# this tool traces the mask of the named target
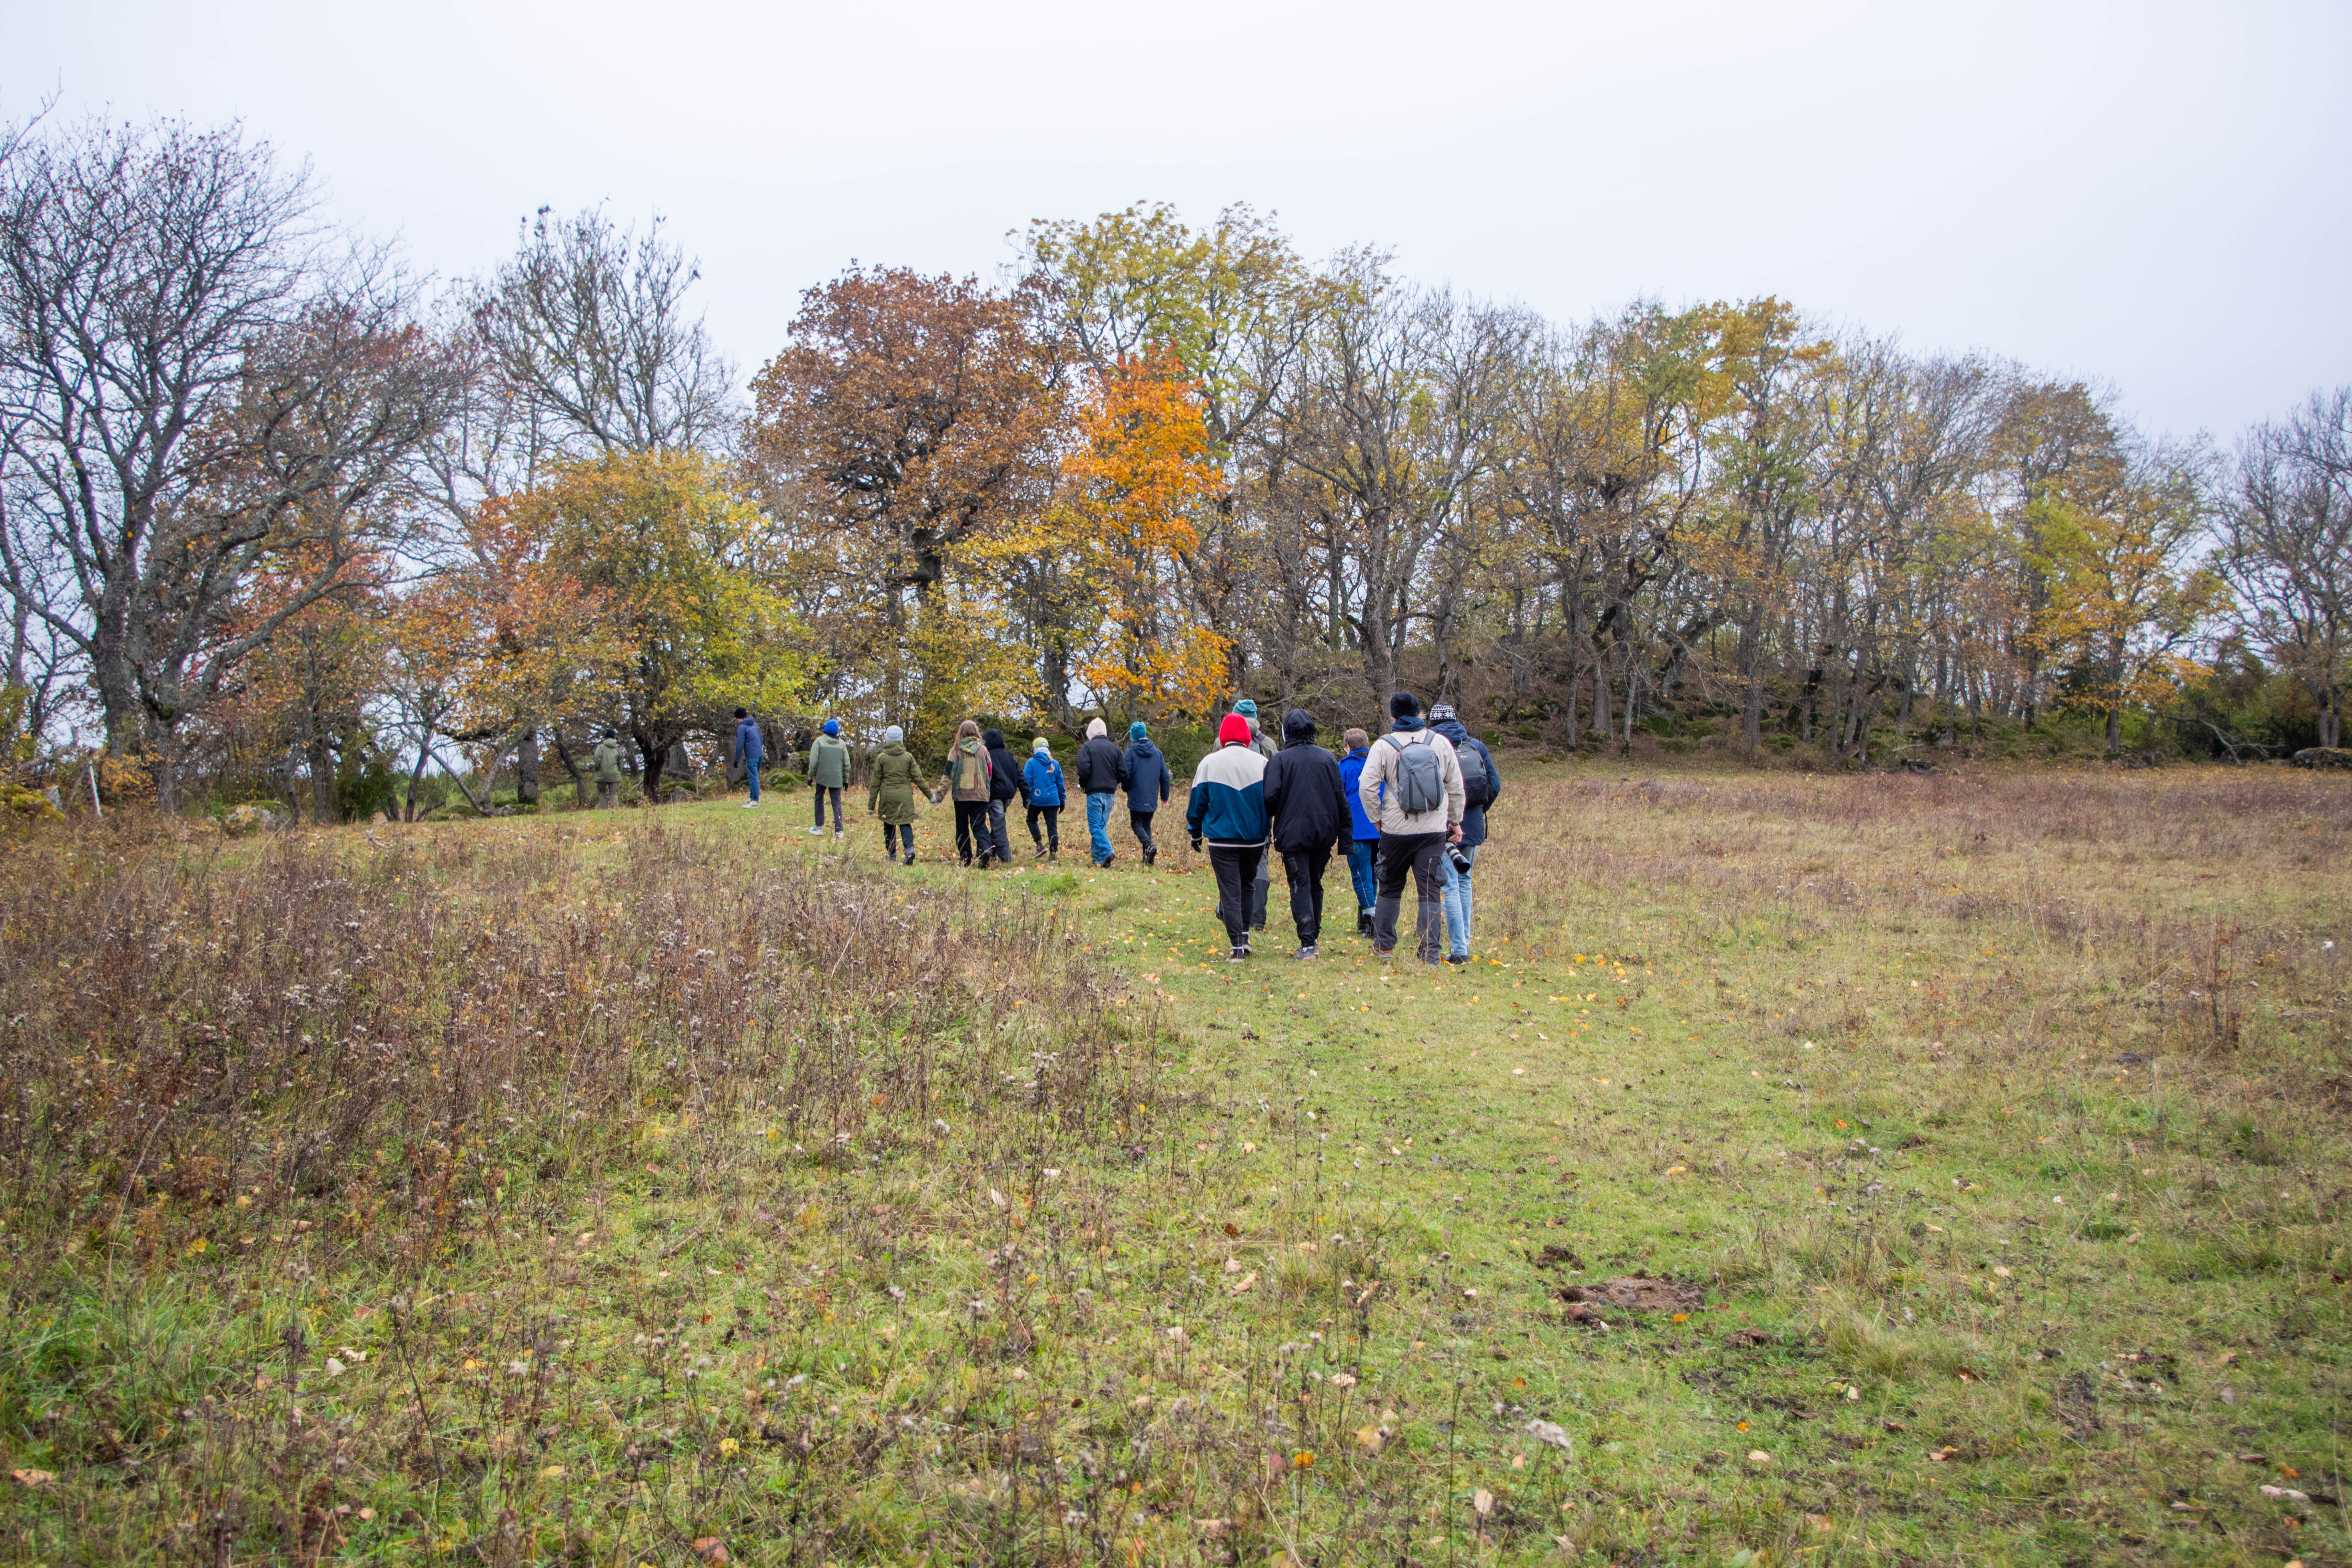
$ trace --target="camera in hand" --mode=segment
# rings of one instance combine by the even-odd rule
[[[1460,846],[1449,846],[1447,851],[1452,865],[1455,872],[1460,875],[1467,875],[1472,871],[1473,862],[1465,851]]]

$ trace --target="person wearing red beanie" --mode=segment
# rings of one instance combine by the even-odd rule
[[[1269,826],[1263,788],[1266,759],[1252,748],[1252,732],[1245,717],[1229,713],[1219,726],[1219,748],[1202,759],[1194,771],[1186,816],[1187,829],[1196,851],[1204,842],[1219,888],[1219,915],[1231,942],[1230,961],[1239,963],[1249,957],[1250,890],[1265,851]]]

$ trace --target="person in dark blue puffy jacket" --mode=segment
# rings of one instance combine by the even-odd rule
[[[1172,776],[1162,755],[1149,738],[1147,725],[1137,721],[1129,727],[1129,742],[1122,755],[1121,773],[1127,794],[1131,829],[1140,847],[1147,868],[1156,861],[1156,846],[1151,830],[1155,813],[1172,795]]]
[[[1353,836],[1348,849],[1348,860],[1353,889],[1359,903],[1358,935],[1370,937],[1378,887],[1377,865],[1380,844],[1379,826],[1367,814],[1360,797],[1360,775],[1370,753],[1370,740],[1366,731],[1357,727],[1345,731],[1344,742],[1347,750],[1339,763],[1343,787],[1351,810]]]
[[[1451,704],[1438,703],[1430,710],[1430,728],[1454,743],[1464,773],[1465,796],[1458,858],[1449,855],[1444,863],[1445,882],[1443,901],[1448,941],[1448,963],[1458,965],[1468,963],[1472,923],[1473,872],[1479,847],[1486,839],[1486,810],[1499,798],[1502,782],[1491,753],[1485,743],[1469,735]]]
[[[1033,752],[1019,775],[1021,791],[1027,811],[1027,822],[1037,854],[1054,863],[1058,858],[1058,817],[1067,796],[1064,773],[1045,736],[1033,739]],[[1040,835],[1041,816],[1045,832]]]
[[[733,712],[737,721],[732,760],[744,768],[749,786],[749,798],[746,803],[746,809],[759,805],[761,799],[760,766],[765,757],[761,727],[745,708],[739,707]]]

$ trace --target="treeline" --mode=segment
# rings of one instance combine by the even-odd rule
[[[1274,225],[1239,207],[1196,231],[1163,205],[1032,226],[999,284],[863,267],[806,291],[786,342],[740,383],[688,301],[696,269],[660,231],[543,212],[492,276],[436,289],[406,274],[388,251],[320,224],[308,180],[236,132],[165,125],[18,128],[0,140],[0,489],[16,750],[48,755],[77,723],[102,734],[105,787],[185,797],[267,785],[323,817],[382,804],[428,769],[536,794],[548,760],[574,771],[598,729],[629,737],[650,794],[679,748],[716,744],[739,702],[786,731],[822,713],[866,736],[895,721],[932,747],[973,712],[1076,734],[1087,714],[1202,723],[1239,695],[1361,717],[1401,683],[1454,702],[1479,731],[1566,749],[1680,729],[1853,760],[2074,722],[2116,749],[2161,737],[2232,752],[2337,743],[2352,636],[2352,389],[2322,395],[2224,449],[2134,430],[2102,388],[1980,356],[1921,357],[1767,299],[1673,310],[1647,301],[1579,326],[1406,281],[1370,248],[1311,264]]]

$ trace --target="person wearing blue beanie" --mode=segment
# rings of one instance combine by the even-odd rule
[[[848,746],[841,738],[838,720],[827,719],[820,734],[813,739],[808,755],[808,774],[814,790],[814,822],[809,832],[814,837],[825,832],[825,812],[829,801],[833,814],[832,835],[836,840],[842,837],[841,792],[850,784],[853,763]]]
[[[841,732],[839,720],[828,718],[823,725],[823,731],[827,735],[838,738]]]
[[[1127,791],[1130,827],[1141,851],[1144,864],[1150,868],[1156,860],[1157,849],[1152,832],[1153,816],[1172,794],[1172,775],[1163,757],[1150,739],[1146,723],[1135,721],[1129,728],[1129,741],[1120,762],[1120,776]]]

